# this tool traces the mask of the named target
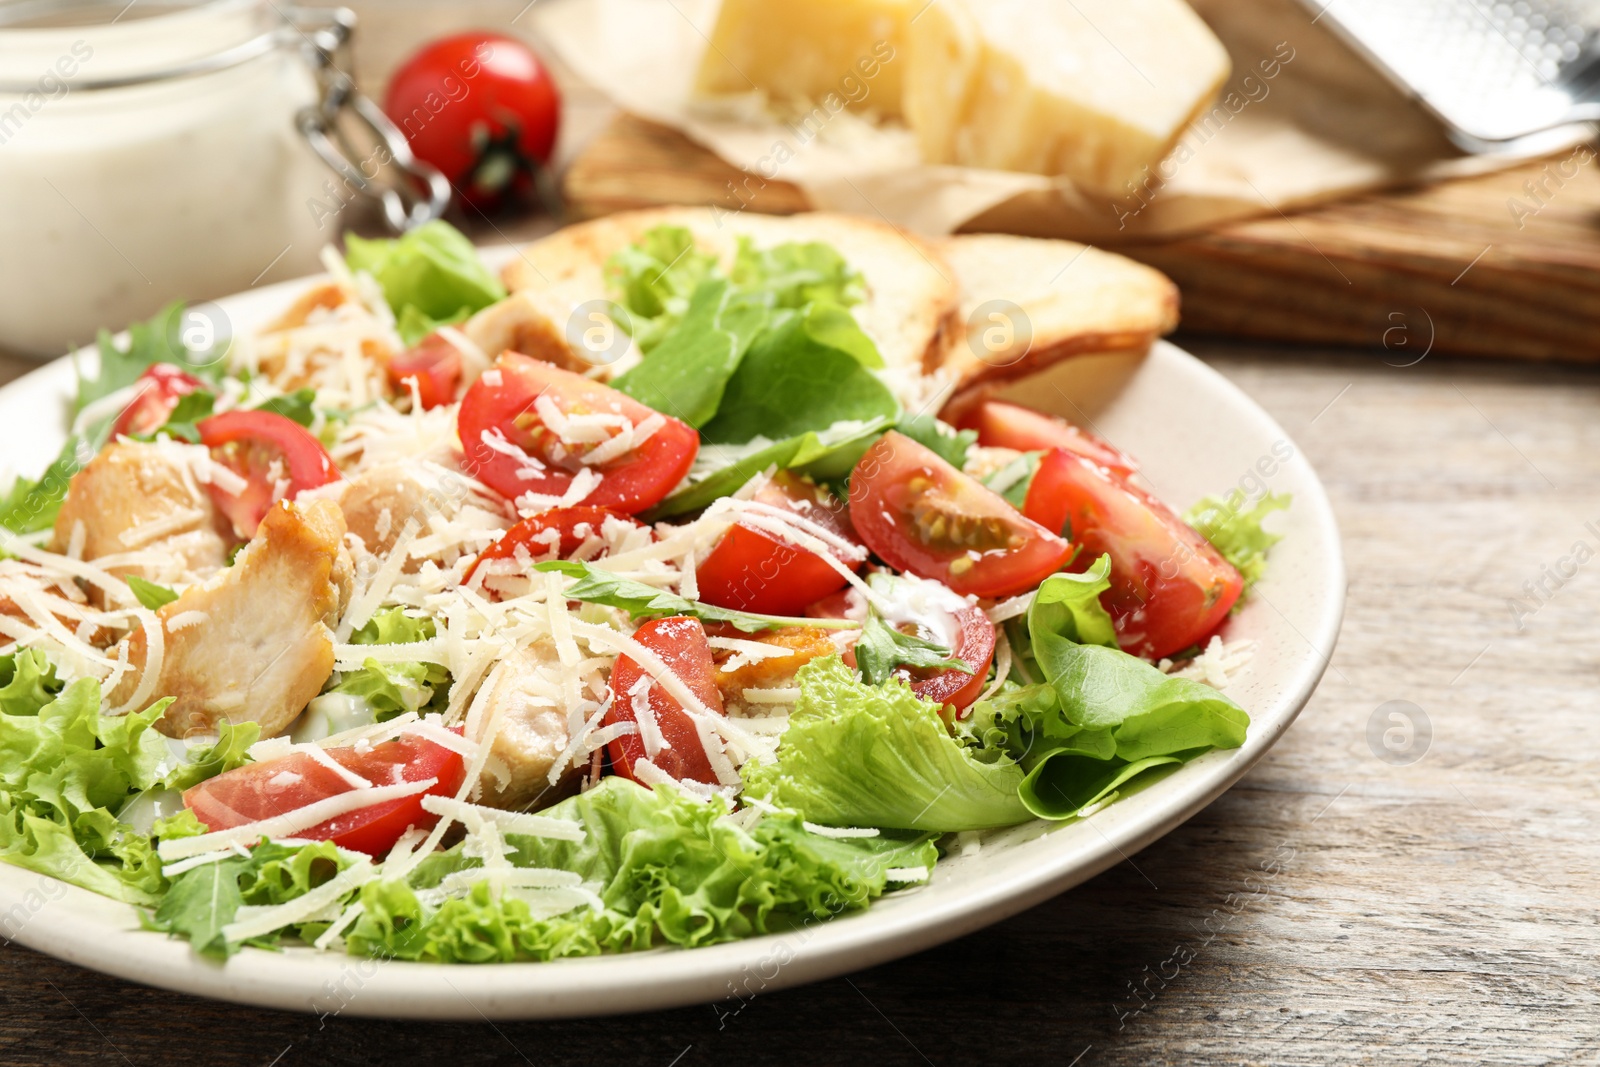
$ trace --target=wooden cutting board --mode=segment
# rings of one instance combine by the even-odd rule
[[[1592,159],[1564,178],[1548,160],[1513,170],[1426,187],[1369,194],[1317,208],[1234,223],[1195,237],[1111,247],[1168,273],[1182,289],[1185,332],[1358,347],[1374,350],[1393,365],[1406,365],[1431,353],[1600,363],[1600,160]],[[672,129],[622,114],[591,142],[570,168],[564,181],[569,213],[580,218],[664,204],[739,205],[731,189],[743,173]],[[798,187],[773,181],[751,207],[778,215],[810,208]]]

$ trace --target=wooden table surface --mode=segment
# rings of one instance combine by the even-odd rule
[[[1600,719],[1596,557],[1600,548],[1600,374],[1577,369],[1430,357],[1405,368],[1395,352],[1336,352],[1203,341],[1189,347],[1253,396],[1294,435],[1327,484],[1343,532],[1350,586],[1345,628],[1324,681],[1293,729],[1240,784],[1183,827],[1097,879],[984,932],[867,972],[736,1003],[632,1017],[565,1022],[438,1025],[282,1014],[193,999],[103,977],[9,944],[0,955],[0,1064],[568,1064],[1079,1064],[1575,1064],[1600,1062]],[[410,4],[364,10],[368,70],[386,70],[409,43],[448,27],[504,24],[513,8],[474,3],[448,12]],[[1368,740],[1371,721],[1387,727],[1390,700],[1420,705],[1433,727],[1422,759],[1403,767],[1378,758]],[[0,384],[27,367],[0,355]],[[578,110],[602,110],[579,92]]]

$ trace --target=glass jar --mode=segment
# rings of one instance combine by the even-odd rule
[[[173,299],[203,300],[314,270],[321,247],[336,237],[341,212],[356,195],[380,195],[371,180],[389,161],[413,168],[404,140],[354,87],[340,63],[354,18],[348,12],[279,8],[270,0],[218,0],[160,5],[124,0],[14,0],[0,3],[0,349],[49,357],[151,314]],[[433,216],[443,205],[439,183],[424,173],[425,200],[395,208],[396,189],[381,189],[390,221],[399,226]],[[373,148],[357,151],[339,129],[339,111],[348,105],[375,135]]]

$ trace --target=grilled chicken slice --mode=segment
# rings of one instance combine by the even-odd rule
[[[509,810],[531,810],[548,806],[568,794],[581,778],[586,763],[566,767],[553,786],[549,779],[550,772],[570,741],[567,710],[552,704],[549,698],[560,691],[555,649],[547,644],[539,644],[512,654],[490,677],[491,688],[477,722],[470,715],[466,733],[473,740],[481,743],[491,728],[494,733],[482,783],[482,804]]]
[[[499,538],[512,520],[501,503],[473,490],[466,479],[413,463],[394,462],[371,467],[345,481],[337,498],[349,532],[360,538],[365,549],[382,559],[393,550],[408,522],[415,522],[417,534],[430,535],[426,541],[412,546],[412,555],[404,565],[404,573],[418,573],[428,558],[447,566],[461,555],[474,556]],[[448,525],[453,532],[434,534],[435,527]]]
[[[258,721],[263,737],[274,736],[288,726],[319,692],[335,666],[333,625],[349,592],[350,562],[341,542],[346,528],[337,506],[323,500],[298,506],[285,502],[273,507],[231,568],[188,590],[156,613],[162,627],[162,652],[154,685],[145,685],[144,671],[150,658],[149,635],[142,628],[124,640],[129,662],[136,667],[117,684],[108,701],[115,708],[144,693],[152,700],[168,696],[175,698],[157,727],[174,738],[215,732],[220,722]]]
[[[140,565],[106,565],[110,572],[124,576],[131,574],[168,585],[216,570],[226,563],[228,544],[222,532],[223,526],[204,487],[197,483],[191,466],[183,461],[184,450],[192,446],[151,444],[119,440],[108,445],[73,477],[54,526],[52,551],[67,552],[81,523],[82,559],[92,561],[138,551],[152,559]]]

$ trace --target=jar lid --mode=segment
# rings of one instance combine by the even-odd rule
[[[41,73],[57,68],[62,57],[71,55],[83,60],[61,79],[72,92],[114,89],[206,74],[237,66],[281,48],[311,42],[310,35],[331,31],[342,43],[355,19],[347,10],[294,12],[308,17],[306,28],[292,23],[268,0],[205,0],[201,2],[166,2],[152,5],[124,0],[25,0],[0,5],[0,94],[23,94],[36,89]]]

